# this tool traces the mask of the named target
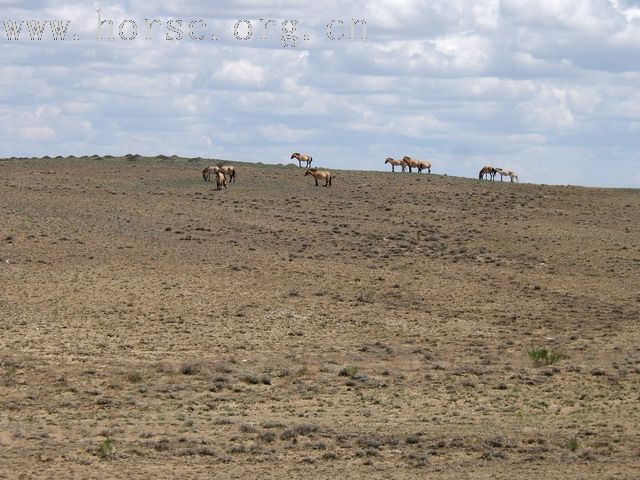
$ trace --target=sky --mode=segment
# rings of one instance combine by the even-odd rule
[[[0,0],[0,157],[24,156],[158,154],[270,163],[290,163],[291,152],[310,152],[316,165],[336,169],[385,170],[384,159],[408,156],[432,161],[434,173],[473,177],[485,163],[516,171],[523,182],[640,188],[640,0],[384,0],[303,2],[295,1],[222,0],[217,2],[164,0],[161,5],[135,0],[108,3],[40,0]],[[67,28],[64,39],[52,37],[51,22]],[[27,22],[39,21],[45,28],[39,41]],[[353,19],[366,21],[366,33],[358,23],[352,37],[351,24]],[[18,39],[12,27],[24,21]]]

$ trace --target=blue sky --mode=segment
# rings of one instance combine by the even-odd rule
[[[316,164],[333,168],[384,169],[384,158],[408,155],[433,161],[435,173],[474,177],[484,163],[516,170],[523,182],[640,188],[640,1],[620,0],[395,0],[302,2],[278,0],[266,7],[259,1],[164,1],[161,6],[135,0],[109,3],[0,0],[0,121],[0,156],[80,155],[137,153],[211,157],[286,164],[292,151],[310,152]],[[53,40],[48,24],[41,40],[30,40],[26,23],[18,40],[7,40],[5,20],[70,20],[65,41]],[[279,36],[283,20],[297,20],[298,47],[284,48]],[[97,40],[99,8],[103,19],[113,19],[116,39]],[[368,39],[349,40],[351,19],[366,19]],[[248,41],[233,37],[237,20],[251,20],[254,29]],[[332,20],[343,20],[345,39],[329,40],[326,25]],[[122,40],[117,28],[125,20],[136,22],[136,39]],[[182,40],[166,40],[169,20],[182,20]],[[263,39],[260,19],[275,19],[268,41]],[[128,38],[134,35],[132,22],[124,23],[123,35]],[[146,19],[158,21],[147,40]],[[194,27],[195,40],[189,37],[189,22],[203,20]],[[237,34],[247,35],[244,22]]]

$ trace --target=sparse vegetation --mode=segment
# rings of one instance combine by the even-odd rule
[[[127,375],[127,380],[131,383],[139,383],[143,381],[143,374],[137,371],[133,371],[135,372],[129,372]]]
[[[194,375],[199,372],[199,367],[197,364],[193,364],[189,363],[190,364],[185,364],[180,368],[180,372],[184,375]]]
[[[375,293],[371,290],[365,289],[360,289],[357,294],[356,297],[357,302],[362,303],[372,303],[375,297]]]
[[[3,378],[3,385],[6,387],[10,387],[14,385],[15,383],[15,379],[17,370],[15,366],[13,365],[6,365],[5,368]]]
[[[114,446],[112,438],[106,438],[100,445],[98,448],[98,456],[103,459],[107,460],[113,458],[114,454]]]
[[[339,375],[342,376],[353,378],[358,372],[359,371],[358,367],[354,366],[346,366],[340,370]]]
[[[568,445],[569,449],[573,452],[576,452],[579,448],[580,447],[579,442],[577,438],[574,438],[570,440]]]
[[[553,352],[545,348],[537,348],[529,350],[529,357],[538,365],[550,365],[556,363],[565,357],[562,354],[557,352]]]
[[[635,325],[639,300],[631,287],[637,274],[640,207],[638,191],[482,183],[437,175],[426,177],[343,171],[333,189],[309,189],[299,170],[239,163],[239,178],[226,195],[214,195],[199,174],[212,160],[193,165],[182,159],[162,161],[144,157],[135,162],[101,158],[95,160],[1,161],[0,193],[5,201],[0,239],[0,275],[6,275],[0,293],[0,407],[3,413],[3,472],[59,478],[216,476],[220,478],[251,478],[263,472],[281,477],[426,478],[473,472],[485,478],[507,476],[514,466],[525,466],[524,473],[553,478],[564,461],[575,478],[594,478],[611,466],[620,478],[633,478],[640,413],[635,407],[640,368],[640,332]]]
[[[300,424],[286,430],[281,433],[281,439],[285,440],[294,439],[299,436],[308,436],[318,431],[319,429],[318,425],[312,424]]]

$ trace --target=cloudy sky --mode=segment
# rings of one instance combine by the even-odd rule
[[[484,163],[515,169],[523,182],[640,188],[640,0],[383,0],[306,2],[276,0],[267,8],[258,0],[191,1],[165,0],[160,7],[138,0],[105,3],[39,0],[0,0],[0,121],[0,157],[141,153],[209,157],[286,164],[292,151],[311,152],[317,164],[333,168],[384,169],[384,158],[408,155],[432,160],[435,173],[473,177]],[[48,23],[40,40],[31,40],[28,21],[69,20],[65,40],[54,40]],[[281,33],[284,20],[297,20],[297,46],[284,47]],[[351,39],[351,19],[367,20],[367,39],[358,28],[355,41]],[[8,40],[7,25],[24,20],[19,39]],[[102,20],[113,20],[115,38],[110,40],[110,23],[104,24],[98,41],[98,9]],[[334,19],[333,40],[328,38],[327,25]],[[270,18],[268,36],[262,24]]]

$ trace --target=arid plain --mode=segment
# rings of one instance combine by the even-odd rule
[[[538,478],[638,478],[640,460],[640,191],[490,182],[428,174],[337,171],[331,188],[316,187],[298,166],[237,163],[238,180],[219,192],[199,172],[216,160],[132,157],[97,157],[0,160],[0,478]]]

